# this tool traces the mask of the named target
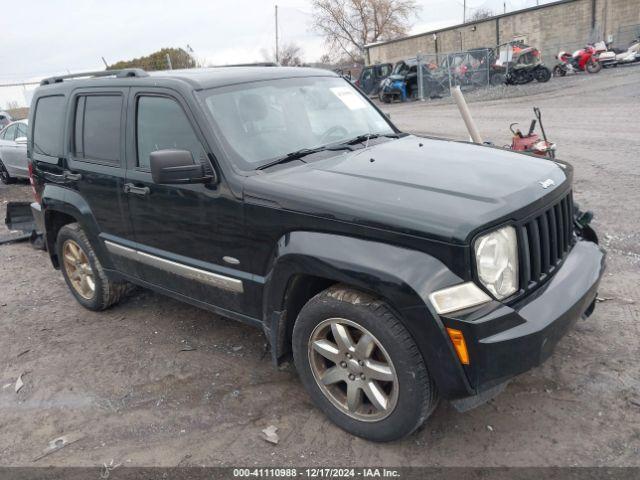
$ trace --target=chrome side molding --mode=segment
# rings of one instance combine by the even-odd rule
[[[137,250],[106,240],[105,244],[108,251],[113,254],[156,268],[160,269],[179,276],[218,288],[235,293],[243,293],[243,283],[241,280],[200,269],[169,260]]]

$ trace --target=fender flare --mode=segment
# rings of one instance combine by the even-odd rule
[[[309,275],[345,284],[383,298],[397,312],[400,319],[416,341],[428,368],[442,394],[447,398],[464,397],[474,393],[439,317],[428,300],[431,292],[463,282],[439,260],[423,252],[373,241],[332,234],[303,231],[287,233],[278,242],[267,273],[263,302],[265,332],[271,343],[274,361],[280,357],[286,328],[296,319],[287,319],[285,309],[287,291],[293,279],[300,275]]]
[[[45,235],[47,247],[53,265],[57,268],[56,252],[55,249],[56,238],[52,238],[49,232],[52,226],[52,218],[56,212],[62,213],[74,218],[81,226],[95,251],[98,252],[99,258],[109,261],[110,258],[98,236],[100,231],[96,220],[86,200],[76,191],[57,185],[47,184],[43,192],[41,203],[44,214],[45,231]],[[102,265],[106,268],[110,268],[110,265]]]

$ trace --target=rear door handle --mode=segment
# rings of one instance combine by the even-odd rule
[[[73,173],[69,171],[65,171],[63,174],[64,179],[67,180],[74,181],[78,181],[82,179],[82,175],[78,173]]]
[[[145,196],[150,194],[150,188],[148,187],[138,187],[131,183],[128,183],[124,184],[124,191],[125,193],[129,193],[137,195]]]

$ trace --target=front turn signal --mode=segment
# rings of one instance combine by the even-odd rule
[[[464,365],[469,365],[469,356],[465,340],[463,335],[461,331],[456,329],[448,328],[447,326],[447,332],[455,349],[457,355],[460,361]]]

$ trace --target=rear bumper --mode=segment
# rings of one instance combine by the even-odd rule
[[[462,330],[469,350],[470,365],[463,367],[471,387],[479,394],[505,382],[514,376],[529,370],[545,361],[552,353],[556,345],[579,317],[590,315],[605,266],[605,252],[596,243],[580,240],[575,245],[555,275],[543,286],[514,305],[508,306],[493,302],[465,315],[442,318],[444,325]]]
[[[39,234],[43,234],[46,230],[45,228],[44,213],[39,202],[34,202],[30,204],[31,210],[36,228],[35,229]]]

